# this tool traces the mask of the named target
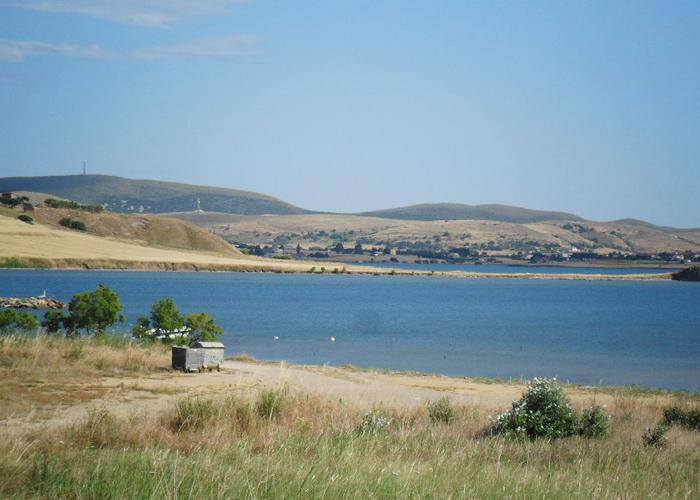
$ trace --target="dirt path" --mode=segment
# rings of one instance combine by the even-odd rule
[[[472,380],[435,375],[373,372],[341,367],[289,365],[285,363],[268,363],[225,361],[222,371],[199,374],[186,374],[168,371],[147,376],[109,377],[94,381],[91,386],[99,388],[94,397],[85,401],[61,402],[60,397],[53,403],[36,404],[31,411],[0,421],[0,427],[30,429],[67,426],[83,418],[92,410],[104,407],[117,416],[126,417],[133,414],[160,412],[170,407],[179,399],[188,395],[194,395],[215,399],[223,398],[233,393],[254,394],[265,388],[287,387],[293,391],[305,392],[336,400],[341,400],[367,410],[379,406],[390,408],[415,408],[444,396],[449,396],[455,404],[476,406],[497,410],[507,408],[513,400],[519,398],[525,388],[523,384],[477,382]],[[600,404],[610,404],[614,398],[607,394],[593,394],[582,389],[568,389],[567,393],[576,405],[587,405],[595,399]]]

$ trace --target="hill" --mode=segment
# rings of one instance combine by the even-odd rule
[[[37,207],[30,215],[39,223],[58,229],[63,229],[60,221],[65,218],[82,222],[86,228],[86,233],[101,237],[106,237],[154,247],[213,252],[223,255],[236,255],[240,253],[219,237],[200,227],[185,221],[171,218],[153,216],[120,214],[107,212],[99,213],[92,213],[80,210],[58,209],[43,207]]]
[[[265,216],[249,216],[204,212],[188,212],[168,215],[208,228],[230,241],[249,244],[295,246],[299,243],[304,248],[326,248],[341,242],[348,248],[360,243],[368,247],[382,247],[390,245],[400,248],[435,250],[466,246],[510,252],[529,251],[546,248],[566,251],[573,248],[606,253],[615,251],[648,253],[682,251],[700,252],[700,229],[678,229],[662,227],[630,220],[610,222],[589,222],[566,220],[519,223],[483,220],[407,220],[351,215],[317,214]]]
[[[100,204],[114,212],[131,213],[141,212],[152,213],[161,213],[187,211],[196,209],[198,197],[201,201],[201,208],[210,211],[244,214],[300,214],[309,212],[270,196],[234,189],[210,187],[151,180],[138,180],[106,175],[69,175],[67,176],[15,177],[0,178],[0,192],[12,192],[25,191],[46,193],[87,204]]]
[[[433,204],[422,204],[396,208],[364,212],[358,215],[391,219],[433,221],[438,220],[484,220],[517,223],[528,223],[557,220],[582,221],[583,219],[575,215],[562,212],[535,210],[506,205],[494,204],[471,205],[452,203],[435,203]]]
[[[233,250],[224,252],[183,249],[154,245],[142,240],[99,236],[89,233],[92,223],[86,219],[87,232],[54,227],[52,223],[40,223],[28,224],[17,219],[18,212],[0,206],[0,268],[17,267],[100,269],[175,270],[269,271],[280,272],[308,272],[310,266],[327,266],[328,272],[340,272],[340,266],[329,263],[300,262],[258,258],[241,255]],[[149,220],[154,226],[166,229],[182,225],[181,221],[168,221],[165,226],[158,226],[159,218],[154,217]],[[127,217],[123,215],[108,214],[109,217]],[[141,217],[129,216],[128,220],[142,219]],[[153,231],[157,236],[160,231]],[[94,232],[100,230],[93,227]]]

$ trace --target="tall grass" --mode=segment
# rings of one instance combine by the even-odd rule
[[[694,498],[700,490],[700,433],[678,425],[668,430],[666,447],[648,447],[641,441],[643,430],[662,418],[668,400],[618,395],[605,411],[609,416],[609,436],[594,440],[576,436],[554,441],[520,441],[485,435],[496,411],[484,408],[450,404],[451,425],[436,425],[427,404],[410,410],[379,406],[369,413],[351,404],[289,390],[256,392],[230,388],[222,395],[182,399],[157,412],[118,416],[101,407],[64,429],[40,431],[25,435],[0,430],[0,497],[39,498],[496,498]],[[71,363],[95,374],[126,369],[120,350],[142,349],[127,345],[118,348],[83,344],[84,355]],[[26,353],[27,359],[40,363],[49,344],[65,356],[72,341],[44,339],[45,347],[28,340],[0,354]],[[88,361],[94,348],[114,351],[104,372],[97,371]],[[379,422],[380,432],[357,432],[365,421]],[[163,361],[159,346],[154,346],[153,360]]]
[[[277,498],[441,498],[456,497],[679,498],[696,497],[700,483],[700,441],[693,431],[674,429],[665,448],[647,447],[642,443],[639,422],[652,421],[660,412],[660,408],[649,409],[631,400],[613,408],[612,434],[608,438],[592,440],[576,437],[558,441],[515,441],[497,437],[480,437],[489,420],[487,413],[471,407],[456,407],[452,426],[434,425],[426,408],[401,411],[386,409],[372,414],[383,415],[387,422],[380,432],[355,432],[366,419],[358,408],[300,393],[286,393],[284,408],[274,420],[253,410],[270,399],[264,392],[254,399],[233,393],[221,401],[184,399],[163,413],[118,419],[102,408],[65,431],[0,440],[0,495],[28,497],[76,498],[188,497]],[[189,421],[192,425],[172,425]]]

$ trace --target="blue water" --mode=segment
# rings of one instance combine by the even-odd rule
[[[76,292],[95,288],[100,282],[119,292],[129,322],[148,312],[151,304],[161,297],[173,297],[183,312],[210,312],[223,327],[227,354],[247,353],[261,359],[283,359],[291,362],[343,364],[470,376],[518,377],[555,376],[562,380],[591,385],[628,385],[700,391],[700,284],[673,282],[619,282],[497,279],[472,279],[252,273],[163,273],[72,271],[0,271],[0,296],[31,296],[44,291],[66,301]],[[334,344],[328,340],[329,335],[338,338]]]
[[[664,268],[626,267],[620,268],[598,267],[569,267],[547,266],[524,266],[500,264],[427,264],[380,262],[364,262],[359,265],[364,265],[402,269],[412,269],[428,271],[458,271],[488,273],[503,273],[507,274],[520,273],[570,274],[610,274],[614,275],[635,274],[665,274],[677,271],[681,268]]]

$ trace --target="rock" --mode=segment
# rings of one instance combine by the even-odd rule
[[[66,307],[66,304],[58,300],[52,298],[46,297],[13,298],[4,298],[0,297],[0,308],[32,309],[62,309]]]

